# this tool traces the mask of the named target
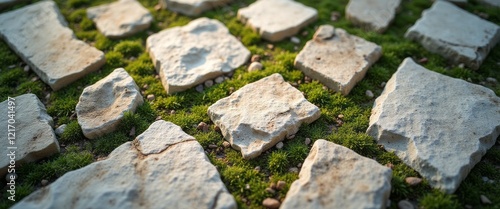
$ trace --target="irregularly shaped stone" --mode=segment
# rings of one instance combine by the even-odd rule
[[[64,132],[67,126],[66,124],[63,124],[59,126],[59,127],[54,130],[54,131],[57,136],[61,136]]]
[[[388,151],[393,152],[405,163],[420,173],[429,183],[432,187],[440,189],[448,193],[453,193],[474,166],[495,142],[500,133],[500,98],[490,89],[461,80],[452,78],[430,71],[415,63],[411,58],[407,58],[388,82],[381,96],[376,99],[372,112],[367,133],[375,138]]]
[[[446,1],[436,1],[430,9],[424,11],[422,17],[406,32],[405,37],[409,39],[417,41],[429,51],[439,54],[457,65],[463,63],[474,70],[478,69],[490,51],[500,40],[500,27],[490,22],[473,15]]]
[[[414,186],[420,184],[422,181],[422,179],[417,177],[407,177],[406,179],[405,177],[405,182],[411,186]]]
[[[314,144],[308,156],[304,162],[298,180],[293,182],[280,209],[311,208],[341,208],[346,209],[351,208],[355,209],[362,208],[385,208],[391,189],[391,170],[371,159],[362,156],[349,149],[322,139],[318,139]]]
[[[358,82],[363,79],[370,66],[378,60],[382,56],[382,51],[381,47],[373,43],[349,34],[344,29],[335,29],[329,25],[323,25],[315,33],[313,40],[307,42],[303,49],[297,56],[295,60],[295,66],[304,72],[307,76],[318,80],[329,88],[347,95]]]
[[[264,198],[262,205],[267,208],[272,209],[276,209],[280,208],[281,203],[277,200],[273,198],[266,198],[265,200]]]
[[[262,69],[263,67],[263,65],[259,62],[252,62],[248,68],[248,72],[258,71]]]
[[[398,202],[398,208],[401,209],[413,209],[415,208],[413,204],[407,200],[402,200]]]
[[[294,35],[298,33],[300,29],[313,22],[317,19],[318,13],[314,8],[310,8],[292,0],[259,0],[245,8],[239,9],[238,14],[238,19],[245,24],[250,27],[256,32],[260,34],[262,38],[271,41],[280,41],[286,38]]]
[[[8,169],[16,169],[22,164],[28,162],[33,162],[59,152],[60,148],[54,132],[52,128],[53,124],[52,118],[47,113],[45,107],[35,94],[25,94],[4,101],[0,103],[0,126],[3,127],[0,136],[0,153],[2,157],[0,159],[0,177],[8,173]]]
[[[229,96],[218,101],[208,108],[208,114],[213,122],[221,128],[221,132],[225,139],[231,143],[233,148],[241,151],[244,158],[248,159],[259,156],[264,151],[271,148],[287,136],[296,133],[302,123],[310,123],[319,118],[321,114],[319,108],[307,101],[304,97],[301,92],[296,89],[286,82],[280,74],[274,74],[255,82],[247,85],[241,88]]]
[[[480,195],[480,199],[483,204],[492,204],[491,200],[488,199],[490,198],[488,198],[484,195]]]
[[[373,0],[350,0],[346,8],[346,18],[350,21],[355,25],[359,26],[367,30],[375,31],[379,33],[383,33],[389,26],[395,17],[401,3],[401,0],[385,0],[381,1]]]
[[[105,64],[104,53],[75,38],[73,31],[67,27],[67,25],[56,4],[52,1],[41,1],[16,10],[0,14],[0,35],[7,43],[30,67],[40,78],[54,90],[58,90],[91,72],[95,71]]]
[[[202,83],[207,80],[215,78],[229,72],[242,65],[250,58],[251,54],[235,37],[231,35],[226,27],[219,21],[206,18],[199,18],[182,27],[176,27],[164,30],[156,34],[151,35],[147,40],[147,48],[159,74],[164,87],[168,94],[183,91]]]
[[[115,130],[123,118],[125,112],[134,112],[138,106],[142,105],[144,101],[139,88],[136,84],[131,76],[122,68],[118,68],[106,77],[94,84],[85,88],[76,107],[76,113],[78,117],[78,122],[82,129],[84,136],[90,139],[93,139]]]
[[[218,6],[222,6],[226,4],[232,0],[160,0],[160,5],[161,3],[162,8],[168,9],[175,12],[181,13],[185,15],[192,16],[198,16],[202,14],[203,12],[211,9]]]
[[[94,21],[99,31],[109,38],[120,38],[129,36],[148,28],[153,20],[152,16],[147,9],[143,7],[140,3],[135,0],[119,0],[111,3],[88,8],[87,13],[88,18]]]
[[[111,209],[134,208],[163,208],[167,206],[171,208],[218,208],[222,209],[237,208],[234,199],[228,192],[221,180],[216,168],[211,164],[200,144],[192,137],[183,132],[181,128],[172,123],[160,120],[155,122],[142,134],[138,136],[134,142],[126,142],[114,150],[107,159],[96,162],[77,170],[67,173],[48,186],[36,191],[11,208],[16,209],[23,209],[56,208],[107,208]]]

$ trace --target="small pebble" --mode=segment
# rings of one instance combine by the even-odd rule
[[[260,70],[264,67],[263,66],[260,62],[252,62],[248,68],[248,72],[251,72]]]
[[[497,79],[491,77],[487,77],[486,80],[488,82],[493,83],[497,83],[498,82]]]
[[[251,57],[251,62],[259,62],[261,58],[261,56],[256,54]]]
[[[489,178],[485,176],[483,176],[482,179],[484,182],[488,182],[489,180]]]
[[[413,204],[406,200],[402,200],[398,202],[398,208],[401,209],[414,209],[414,208]]]
[[[223,145],[225,148],[229,148],[231,146],[229,142],[225,141],[224,140]]]
[[[274,189],[270,188],[266,188],[265,191],[269,193],[274,194],[276,191]]]
[[[288,170],[288,171],[292,173],[299,173],[299,169],[297,167],[293,167]]]
[[[461,63],[457,66],[462,69],[466,66],[462,63]]]
[[[409,186],[414,186],[420,184],[422,181],[422,179],[417,177],[407,177],[405,180],[407,184],[411,185]]]
[[[369,98],[373,98],[374,96],[373,92],[371,90],[367,90],[365,93],[365,95]]]
[[[250,185],[248,184],[246,184],[245,189],[249,190],[250,189]]]
[[[204,122],[200,122],[197,127],[198,130],[202,130],[204,132],[208,132],[208,125]]]
[[[306,76],[305,75],[304,80],[307,84],[308,83],[312,81],[312,79],[310,77]]]
[[[298,37],[292,36],[290,39],[291,42],[295,44],[300,44],[301,41],[300,40]]]
[[[135,136],[136,130],[135,126],[133,127],[132,127],[129,133],[129,136],[133,136],[131,137]]]
[[[200,93],[203,92],[204,88],[203,85],[199,84],[201,85],[196,86],[195,90]]]
[[[214,144],[210,144],[209,147],[211,149],[217,149],[218,147],[218,146]]]
[[[305,144],[308,145],[311,143],[311,139],[310,138],[306,138],[305,140]]]
[[[263,201],[262,205],[267,208],[272,209],[277,209],[279,208],[281,204],[278,200],[271,198],[267,198]]]
[[[172,115],[176,113],[176,111],[175,110],[171,110],[170,113],[170,115]]]
[[[290,140],[295,138],[295,134],[293,134],[286,137],[286,138]]]
[[[213,86],[214,83],[213,80],[208,80],[204,82],[205,87],[209,88],[209,87]]]
[[[41,181],[41,185],[44,186],[48,185],[49,181],[44,179],[42,180]]]
[[[256,166],[254,169],[255,171],[260,172],[261,171],[261,167],[260,166]]]
[[[280,142],[276,144],[276,148],[278,149],[282,149],[284,145],[283,142]]]
[[[274,47],[274,45],[272,44],[267,44],[267,48],[272,50]]]
[[[223,76],[219,76],[221,77],[217,77],[215,80],[215,83],[219,84],[223,82],[224,82],[224,77]]]
[[[308,31],[304,31],[301,33],[302,36],[306,36],[310,33]]]
[[[331,13],[331,21],[335,22],[339,20],[341,16],[340,12],[334,11],[332,12]]]
[[[382,82],[380,85],[381,88],[384,88],[386,86],[386,82]]]
[[[147,100],[151,101],[155,100],[155,95],[151,94],[150,94],[148,95],[147,96]]]
[[[229,94],[232,94],[235,90],[235,88],[234,87],[230,87],[229,90]]]
[[[12,69],[16,67],[16,65],[11,65],[7,67],[10,69]]]
[[[30,80],[33,82],[38,81],[39,78],[38,77],[34,77]]]
[[[426,64],[428,62],[428,58],[424,58],[426,57],[422,58],[419,60],[418,59],[418,63],[422,64]]]
[[[24,72],[29,72],[30,68],[27,64],[24,68]]]
[[[157,116],[155,120],[156,121],[163,119],[162,118],[162,116]]]
[[[284,181],[278,181],[276,187],[276,189],[281,190],[285,188],[286,184],[286,182]]]
[[[297,166],[299,168],[303,167],[302,166],[302,163],[298,163]]]
[[[156,4],[154,7],[155,10],[157,11],[161,9],[162,8],[161,4]]]
[[[144,90],[147,90],[149,88],[148,84],[144,84],[143,87]]]
[[[481,202],[484,204],[492,204],[492,202],[484,195],[480,195]]]
[[[344,119],[344,115],[342,114],[340,114],[336,117],[339,117],[337,118],[343,120]]]
[[[60,125],[58,128],[54,129],[56,130],[54,131],[57,136],[61,136],[64,132],[67,126],[66,124],[64,124]]]

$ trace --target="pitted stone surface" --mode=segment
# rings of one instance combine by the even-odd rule
[[[372,136],[388,151],[393,151],[405,163],[420,173],[429,183],[432,187],[440,189],[448,193],[453,193],[474,166],[495,142],[500,133],[500,98],[490,89],[461,80],[452,78],[430,71],[415,63],[411,58],[407,58],[388,82],[381,96],[375,101],[367,133]]]
[[[319,209],[336,208],[351,209],[366,208],[386,208],[386,203],[390,195],[392,171],[388,168],[371,159],[364,157],[349,149],[325,140],[319,139],[314,144],[299,173],[299,179],[292,184],[280,209],[311,208]]]
[[[192,16],[198,16],[202,14],[203,12],[219,6],[222,6],[232,1],[230,0],[160,0],[162,7],[168,9],[172,11],[181,13],[185,15]]]
[[[158,72],[164,87],[167,93],[181,92],[204,82],[230,72],[247,62],[251,54],[235,37],[231,35],[226,27],[219,21],[206,18],[199,18],[182,27],[176,27],[164,30],[156,34],[150,36],[147,40],[147,48]]]
[[[347,95],[358,82],[362,80],[370,67],[374,63],[381,57],[382,53],[381,47],[356,36],[348,34],[344,29],[335,29],[329,25],[322,25],[316,32],[313,39],[306,44],[295,60],[295,66],[299,69],[303,71],[305,75],[318,80],[325,85],[330,88],[345,95]]]
[[[66,208],[82,209],[91,208],[126,209],[141,208],[187,208],[197,208],[236,209],[236,203],[234,199],[229,193],[222,182],[216,168],[210,162],[200,144],[192,137],[183,132],[179,127],[172,123],[160,120],[154,123],[133,142],[126,142],[117,148],[104,160],[96,162],[77,170],[67,173],[48,186],[36,191],[11,208],[16,209],[33,209]],[[146,144],[163,144],[156,151],[144,152]],[[176,140],[164,140],[161,136],[170,136],[168,135],[181,136]]]
[[[381,1],[377,0],[350,0],[346,8],[346,18],[350,21],[355,25],[359,26],[367,30],[375,31],[379,33],[383,33],[389,26],[395,17],[396,13],[400,6],[402,0],[385,0]]]
[[[76,38],[72,30],[68,28],[66,23],[57,6],[53,1],[43,1],[12,11],[0,14],[0,35],[7,43],[30,67],[40,78],[54,90],[58,90],[91,72],[95,71],[105,64],[104,53]]]
[[[140,3],[135,0],[120,0],[112,3],[89,8],[87,10],[87,16],[94,21],[99,31],[109,38],[120,38],[129,36],[148,28],[153,20],[152,16],[147,9],[143,7]]]
[[[134,112],[138,106],[143,105],[143,99],[139,88],[136,84],[131,76],[122,68],[116,69],[110,74],[96,83],[84,89],[82,94],[76,107],[76,111],[78,118],[78,122],[82,129],[83,133],[87,138],[92,139],[96,138],[110,132],[114,131],[122,119],[125,112]]]
[[[0,126],[3,127],[2,134],[0,134],[0,144],[2,148],[0,151],[1,156],[0,161],[0,176],[4,176],[8,171],[9,166],[12,152],[15,154],[14,163],[16,170],[22,163],[29,162],[33,162],[57,153],[61,151],[53,129],[53,120],[47,113],[45,107],[35,94],[25,94],[12,98],[9,106],[9,99],[0,103]],[[14,144],[8,143],[12,140]]]
[[[318,13],[316,9],[308,7],[292,0],[259,0],[245,8],[239,9],[238,14],[238,19],[245,24],[250,27],[256,32],[260,34],[262,38],[271,41],[280,41],[286,38],[294,35],[298,33],[300,29],[315,21],[317,19]]]
[[[286,137],[294,135],[298,130],[302,123],[311,123],[320,117],[320,109],[306,100],[300,91],[299,91],[286,82],[280,74],[274,74],[255,82],[246,85],[229,96],[218,101],[208,108],[208,114],[213,122],[220,128],[223,135],[226,140],[231,143],[232,147],[240,151],[245,159],[255,158],[281,141]]]
[[[405,37],[409,39],[417,41],[429,51],[439,54],[457,65],[462,63],[475,70],[479,68],[491,49],[500,41],[500,27],[490,22],[473,15],[446,1],[436,1],[430,9],[424,11],[422,17],[406,32]]]

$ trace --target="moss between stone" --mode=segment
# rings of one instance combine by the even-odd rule
[[[429,61],[422,65],[431,70],[475,83],[483,82],[488,76],[500,80],[498,71],[500,59],[500,46],[495,47],[477,72],[449,65],[443,58],[427,51],[420,45],[403,38],[404,33],[419,18],[422,11],[433,3],[427,0],[403,1],[402,9],[389,29],[383,35],[358,29],[345,19],[344,9],[349,0],[298,0],[306,5],[317,8],[319,12],[318,21],[302,30],[297,36],[302,42],[296,47],[287,40],[277,43],[269,43],[260,39],[258,35],[242,25],[236,18],[237,9],[255,1],[241,0],[202,14],[207,17],[218,19],[226,25],[232,34],[240,38],[250,51],[261,56],[264,70],[256,72],[246,72],[246,65],[238,68],[231,79],[221,84],[217,84],[199,93],[193,89],[172,95],[166,94],[161,83],[155,76],[155,70],[148,55],[144,50],[148,32],[142,32],[123,40],[110,40],[96,30],[95,26],[86,16],[86,7],[112,2],[112,0],[56,0],[63,14],[77,37],[106,52],[107,64],[101,69],[57,92],[52,92],[49,87],[40,81],[31,81],[36,75],[32,72],[24,72],[19,58],[10,50],[5,42],[0,41],[0,98],[3,102],[9,96],[15,96],[30,92],[34,93],[46,103],[48,112],[54,119],[57,125],[70,124],[59,142],[64,145],[61,153],[35,163],[28,163],[19,170],[17,200],[40,188],[42,179],[53,181],[67,172],[84,166],[106,156],[116,147],[140,134],[159,116],[180,126],[189,134],[195,136],[208,153],[209,158],[219,171],[222,179],[237,201],[239,208],[261,208],[262,200],[268,197],[283,199],[291,183],[298,178],[297,174],[288,171],[290,167],[295,167],[305,159],[314,141],[321,138],[349,147],[361,155],[375,159],[382,164],[394,164],[391,198],[391,208],[397,208],[398,200],[407,199],[419,203],[422,208],[461,208],[467,205],[477,208],[498,208],[500,204],[500,152],[498,146],[492,148],[463,182],[455,194],[449,195],[432,190],[426,181],[414,188],[403,182],[406,177],[419,175],[415,171],[402,163],[394,154],[384,151],[372,138],[365,134],[374,100],[365,96],[365,90],[372,90],[377,97],[382,91],[381,83],[389,79],[404,58],[411,57],[417,60],[425,57]],[[271,149],[254,160],[244,160],[239,152],[232,149],[209,149],[209,144],[222,147],[223,137],[217,132],[206,113],[208,107],[216,101],[229,95],[230,89],[236,90],[251,82],[255,81],[273,73],[281,73],[287,81],[298,86],[308,100],[321,108],[322,116],[315,123],[302,125],[294,140],[285,140],[283,150]],[[365,78],[346,96],[323,89],[323,85],[315,81],[306,84],[303,74],[292,66],[297,53],[312,36],[316,27],[322,24],[331,24],[382,46],[384,55],[368,72]],[[125,68],[144,92],[143,96],[154,94],[156,99],[139,107],[135,114],[128,113],[117,131],[94,140],[85,139],[79,130],[74,111],[83,88],[96,82],[118,67]],[[151,11],[155,19],[149,31],[157,32],[163,29],[187,24],[192,18],[164,10],[155,11],[156,0],[138,0]],[[471,12],[484,12],[490,21],[500,24],[500,9],[481,5],[476,0],[471,0],[465,9]],[[281,180],[288,182],[286,188],[272,195],[264,190],[269,184]],[[196,129],[196,125],[202,121],[210,125],[209,132],[205,133]],[[483,205],[478,197],[482,194],[486,195],[495,205]],[[485,83],[483,84],[500,95],[500,84]],[[331,11],[341,12],[341,19],[336,22],[330,21]],[[13,204],[4,197],[0,200],[0,208],[7,208]],[[313,142],[308,146],[304,144],[305,138],[311,138]],[[494,183],[483,182],[483,176],[492,179]],[[24,3],[5,10],[22,7]],[[337,117],[340,113],[344,116],[340,121]],[[268,48],[268,44],[273,44],[273,49]],[[260,172],[254,170],[259,165]]]

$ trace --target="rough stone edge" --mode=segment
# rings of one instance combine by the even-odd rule
[[[365,22],[359,19],[354,16],[349,15],[347,11],[351,3],[350,0],[345,10],[346,19],[352,23],[352,24],[357,26],[361,28],[366,31],[374,31],[381,34],[385,32],[390,26],[394,21],[397,15],[402,9],[401,0],[397,0],[399,1],[398,6],[394,8],[395,12],[390,21],[385,25],[381,27],[377,27],[377,26],[367,22]]]
[[[163,9],[167,9],[177,13],[180,13],[192,17],[199,16],[206,11],[210,10],[219,6],[222,6],[227,4],[231,2],[233,0],[221,0],[218,2],[203,2],[194,7],[190,6],[192,5],[181,3],[183,2],[178,2],[174,0],[160,0],[160,4]]]

